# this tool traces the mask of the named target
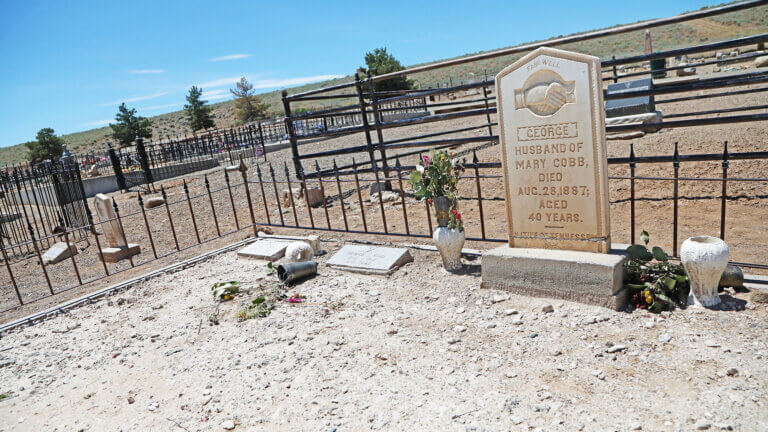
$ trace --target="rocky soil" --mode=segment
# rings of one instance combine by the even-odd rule
[[[206,431],[210,430],[265,431],[453,430],[466,431],[729,430],[752,431],[768,430],[768,311],[764,305],[749,303],[747,294],[722,295],[731,312],[690,308],[662,314],[616,312],[576,303],[524,297],[480,289],[479,260],[466,261],[466,271],[458,276],[441,272],[438,254],[412,249],[415,260],[389,277],[354,275],[322,266],[318,276],[285,291],[306,296],[304,304],[279,303],[268,317],[239,322],[234,314],[271,283],[263,262],[238,258],[232,251],[185,270],[151,279],[103,300],[33,326],[16,329],[0,337],[0,431]],[[209,288],[215,282],[235,279],[251,290],[220,306],[217,326],[208,322],[216,307]],[[326,248],[334,252],[341,244],[327,241]]]

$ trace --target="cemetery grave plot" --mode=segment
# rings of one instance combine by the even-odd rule
[[[161,182],[172,204],[171,211],[180,248],[190,248],[150,263],[153,257],[135,192],[113,194],[123,216],[126,235],[130,242],[142,245],[142,253],[134,257],[135,264],[148,263],[106,279],[101,286],[143,273],[233,242],[252,233],[248,228],[218,240],[203,177],[189,174],[186,179],[192,200],[196,223],[203,246],[193,247],[197,242],[181,178]],[[722,141],[728,140],[730,152],[767,151],[768,131],[758,123],[748,123],[670,129],[628,141],[607,141],[608,157],[628,157],[630,141],[637,155],[670,155],[676,141],[681,154],[722,153]],[[728,192],[726,238],[734,261],[761,262],[768,239],[768,232],[761,228],[766,206],[766,183],[729,181]],[[720,182],[692,182],[680,181],[679,245],[687,237],[704,233],[718,236],[720,211]],[[671,251],[672,181],[636,180],[636,204],[637,232],[644,229],[650,232],[659,246]],[[361,195],[366,218],[364,227],[353,176],[343,176],[341,186],[349,230],[384,231],[378,201],[371,202],[368,187],[372,180],[371,174],[361,174]],[[506,239],[506,217],[504,209],[504,187],[500,178],[483,178],[481,184],[486,238]],[[311,222],[302,198],[295,201],[299,225],[325,227],[329,219],[333,229],[345,229],[336,182],[331,179],[323,183],[328,201],[328,220],[322,206],[313,208]],[[629,243],[629,179],[609,180],[613,242]],[[732,96],[663,105],[666,114],[761,104],[760,93]],[[25,298],[35,298],[49,293],[35,256],[11,264]],[[165,207],[161,206],[146,211],[159,256],[176,250]],[[403,172],[403,185],[410,233],[426,236],[431,232],[425,206],[413,199]],[[260,161],[271,225],[295,225],[294,214],[290,205],[282,205],[282,222],[267,165]],[[93,238],[89,235],[89,242],[78,242],[81,251],[76,258],[83,280],[104,275]],[[386,130],[385,137],[394,139],[484,123],[481,119],[473,119],[478,123],[439,122]],[[3,313],[3,322],[98,288],[91,285],[71,289],[48,300],[40,301],[18,310]],[[225,189],[212,193],[221,234],[236,230],[228,194]],[[290,148],[271,153],[268,157],[274,168],[279,197],[286,188],[284,162],[289,166],[293,188],[300,187],[293,176]],[[240,173],[232,171],[229,175],[240,228],[251,224]],[[680,177],[720,178],[722,168],[718,162],[681,163]],[[763,161],[730,161],[729,178],[764,178]],[[467,199],[460,204],[469,237],[482,237],[477,200]],[[71,263],[67,260],[47,268],[54,288],[71,287],[75,281]],[[398,198],[384,203],[388,231],[406,233],[402,207]],[[364,144],[361,134],[306,145],[309,152]],[[671,177],[673,168],[670,164],[639,164],[635,176]],[[250,183],[256,222],[267,224],[259,183]],[[208,171],[209,183],[213,191],[226,187],[223,169]],[[477,149],[477,158],[483,162],[499,162],[499,147]],[[475,179],[467,178],[459,183],[460,194],[465,197],[476,197]],[[627,165],[609,165],[609,176],[628,176]],[[318,232],[324,237],[360,239],[360,234]],[[13,290],[2,292],[2,306],[17,304]],[[453,136],[460,137],[487,134],[486,128],[479,127]],[[472,154],[464,151],[477,146],[463,145],[453,149],[471,162]],[[130,268],[130,263],[125,260],[109,266],[111,272]],[[494,247],[493,243],[468,242],[466,247],[486,249]],[[257,181],[256,168],[249,164],[248,181]],[[481,175],[501,176],[501,170],[482,170]],[[413,165],[415,157],[401,159],[402,165]],[[339,166],[352,161],[345,156],[338,159]],[[299,230],[284,230],[273,226],[274,231],[295,233]],[[307,180],[308,187],[317,187],[317,180]],[[400,190],[397,179],[393,177],[393,189]],[[751,273],[762,273],[757,269],[744,269]],[[145,200],[160,194],[144,195]],[[753,88],[745,85],[732,90]],[[376,240],[373,235],[362,239]],[[474,175],[471,169],[465,175]]]
[[[306,298],[301,304],[280,303],[267,317],[239,322],[235,315],[258,293],[242,294],[220,306],[217,326],[207,323],[216,306],[209,287],[216,282],[236,280],[246,289],[268,282],[265,263],[237,257],[235,250],[180,271],[166,274],[33,326],[22,326],[0,338],[0,395],[0,416],[13,429],[160,430],[222,430],[222,425],[233,424],[236,430],[392,430],[539,429],[551,431],[661,429],[763,430],[768,426],[763,404],[768,397],[768,337],[765,305],[740,311],[699,312],[693,308],[655,316],[644,311],[628,314],[571,302],[526,297],[478,289],[477,263],[469,261],[466,274],[451,275],[441,272],[438,254],[411,249],[414,260],[388,277],[353,274],[328,268],[324,263],[342,247],[342,242],[326,242],[319,275],[285,291],[286,296],[300,294]],[[745,293],[727,301],[744,304]]]

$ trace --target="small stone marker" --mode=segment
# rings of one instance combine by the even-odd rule
[[[74,255],[78,255],[78,250],[76,245],[74,243],[70,243],[68,248],[66,242],[58,242],[49,249],[42,256],[43,261],[46,265],[51,264],[55,264],[60,262]]]
[[[284,256],[286,248],[290,243],[281,241],[269,240],[259,240],[241,249],[237,252],[238,256],[258,259],[270,261],[276,261]]]
[[[164,204],[165,200],[161,197],[153,197],[145,200],[145,208],[148,209],[160,206]]]
[[[606,101],[605,108],[607,117],[619,117],[638,114],[649,113],[655,111],[655,101],[653,95],[621,99],[615,99]],[[641,90],[653,90],[653,81],[649,78],[641,79],[611,84],[608,85],[606,90],[608,94],[620,94],[621,92]]]
[[[103,194],[97,194],[94,198],[94,202],[99,219],[102,223],[100,225],[107,240],[108,247],[103,248],[101,251],[104,261],[113,263],[140,253],[140,246],[137,244],[132,244],[126,243],[126,239],[120,223],[116,218],[112,198]]]
[[[600,64],[597,57],[548,48],[539,48],[501,71],[496,77],[503,168],[506,193],[509,246],[608,252],[610,245],[610,232],[607,195],[608,187],[605,135],[605,121]]]
[[[414,261],[408,250],[409,249],[361,245],[345,245],[332,257],[327,262],[328,266],[342,270],[370,274],[381,274],[385,275],[390,274],[402,265]]]
[[[605,123],[600,61],[595,57],[548,48],[539,48],[501,71],[496,78],[503,170],[505,183],[509,244],[483,253],[482,262],[482,288],[506,290],[528,295],[561,298],[619,309],[626,303],[628,294],[622,285],[624,255],[619,253],[609,254],[610,244]]]

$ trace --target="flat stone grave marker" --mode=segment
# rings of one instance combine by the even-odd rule
[[[607,253],[610,247],[607,164],[605,137],[605,116],[599,61],[597,57],[548,48],[539,48],[501,71],[496,78],[496,87],[499,103],[500,133],[510,247],[523,247],[578,250]]]
[[[362,245],[344,245],[336,254],[327,261],[327,265],[333,268],[361,273],[374,274],[390,274],[398,268],[406,263],[414,261],[407,248],[396,248]]]
[[[68,248],[67,243],[63,242],[58,242],[49,249],[42,255],[43,262],[46,264],[55,264],[60,262],[74,255],[78,254],[78,250],[76,245],[74,243],[70,243]]]
[[[650,96],[642,96],[630,98],[608,100],[605,106],[607,118],[618,117],[638,114],[649,113],[655,111],[655,102],[654,98],[651,94]],[[652,79],[647,78],[611,84],[607,86],[607,94],[619,94],[626,91],[645,90],[653,90],[653,84]]]
[[[238,256],[258,259],[270,261],[274,261],[278,260],[284,256],[286,247],[288,246],[290,242],[271,240],[259,240],[241,249],[237,252]]]

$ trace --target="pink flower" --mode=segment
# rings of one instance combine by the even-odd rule
[[[430,160],[429,156],[423,154],[422,159],[425,165],[429,165],[430,164]]]

